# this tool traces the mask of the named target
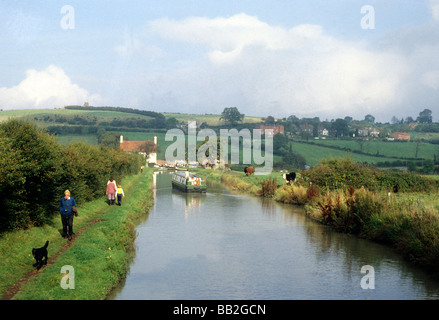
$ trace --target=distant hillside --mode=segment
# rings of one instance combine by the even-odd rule
[[[280,119],[255,117],[246,115],[243,121],[235,126],[238,130],[245,128],[251,129],[269,119],[285,126],[285,131],[289,138],[281,139],[281,145],[274,154],[274,160],[281,166],[289,167],[298,162],[313,166],[320,162],[324,158],[350,156],[354,161],[365,162],[383,167],[406,167],[411,160],[418,168],[423,166],[425,160],[430,159],[438,166],[439,156],[439,132],[408,131],[412,138],[410,142],[394,142],[386,141],[383,136],[354,138],[347,136],[339,138],[331,135],[331,127],[335,122],[321,121],[316,118],[308,119],[288,118]],[[102,135],[109,132],[116,135],[120,134],[129,140],[151,140],[157,135],[160,150],[158,155],[159,159],[164,159],[165,148],[172,142],[164,141],[167,130],[174,128],[186,129],[189,121],[196,121],[199,128],[211,128],[217,130],[225,125],[224,121],[220,120],[221,115],[209,114],[192,114],[159,112],[107,106],[96,107],[69,106],[61,109],[37,109],[0,111],[0,122],[13,118],[31,121],[40,127],[44,127],[48,132],[57,136],[59,142],[66,145],[76,141],[82,141],[88,144],[97,145]],[[389,134],[396,130],[407,129],[401,125],[381,124],[376,124],[382,132]],[[357,130],[362,126],[371,126],[360,121],[349,123],[348,130]],[[320,128],[329,128],[329,135],[322,139]],[[429,126],[435,129],[439,124],[432,124]]]

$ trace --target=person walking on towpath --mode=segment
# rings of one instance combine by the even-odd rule
[[[70,196],[70,191],[66,190],[64,193],[64,197],[60,198],[59,208],[61,216],[62,223],[63,229],[63,237],[71,240],[73,235],[73,215],[77,216],[76,203],[74,198]]]
[[[111,177],[107,184],[106,193],[108,195],[109,205],[111,205],[115,203],[115,194],[117,189],[116,185],[116,181]]]
[[[122,198],[123,197],[125,197],[124,192],[121,185],[119,185],[116,192],[117,196],[117,203],[120,207],[121,206]]]

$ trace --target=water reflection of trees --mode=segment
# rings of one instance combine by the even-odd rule
[[[376,282],[379,281],[380,270],[387,275],[391,271],[391,277],[397,281],[403,282],[410,279],[413,287],[413,291],[417,291],[421,284],[425,291],[422,296],[439,298],[439,276],[437,270],[432,271],[428,275],[425,269],[413,265],[396,252],[393,248],[351,235],[337,232],[308,218],[308,222],[305,225],[306,235],[306,239],[315,249],[315,255],[318,263],[322,262],[330,256],[337,256],[345,267],[343,270],[348,278],[360,284],[360,280],[365,275],[360,272],[362,266],[369,265],[375,269]],[[335,269],[334,272],[340,272]]]
[[[271,218],[276,218],[280,216],[283,224],[289,224],[293,226],[304,225],[306,243],[310,243],[309,248],[313,248],[314,252],[309,252],[310,256],[314,256],[317,264],[328,265],[328,259],[334,259],[334,269],[325,271],[337,273],[342,272],[347,282],[359,287],[361,279],[365,274],[361,274],[361,268],[366,265],[372,266],[375,271],[376,280],[379,286],[380,275],[387,274],[397,282],[401,283],[401,287],[409,285],[414,292],[419,291],[420,297],[439,298],[439,275],[437,270],[426,270],[412,264],[404,259],[392,248],[360,238],[357,236],[340,233],[307,217],[303,208],[298,206],[278,203],[268,198],[262,198],[260,201],[263,213]]]
[[[262,197],[264,198],[261,198],[261,204],[263,211],[263,213],[269,216],[272,216],[276,214],[276,205],[273,200],[266,198]]]

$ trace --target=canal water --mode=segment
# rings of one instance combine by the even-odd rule
[[[391,299],[439,299],[439,284],[436,277],[406,262],[390,248],[352,236],[338,233],[307,218],[301,207],[281,204],[267,199],[232,193],[220,185],[209,184],[207,194],[187,194],[171,189],[171,173],[155,173],[155,204],[146,219],[137,226],[136,254],[126,278],[108,299],[121,300],[154,299],[171,300],[202,299],[209,300],[242,299],[246,300],[333,299],[368,299],[372,300]]]

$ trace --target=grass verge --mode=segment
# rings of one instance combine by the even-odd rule
[[[136,220],[148,213],[149,209],[153,204],[153,199],[151,190],[152,176],[152,170],[148,169],[145,173],[126,177],[122,182],[126,197],[123,201],[121,206],[108,206],[105,197],[78,206],[79,216],[74,219],[74,228],[75,236],[71,242],[61,237],[60,232],[62,228],[59,215],[54,216],[52,222],[45,226],[7,233],[0,238],[0,253],[2,257],[0,264],[0,288],[3,298],[22,300],[95,300],[104,299],[115,285],[125,276],[134,252],[133,248]],[[42,246],[46,240],[51,241],[48,248],[49,254],[49,263],[37,272],[32,265],[35,261],[31,253],[32,248]],[[61,282],[67,273],[60,273],[63,266],[73,266],[75,289],[62,289]]]

